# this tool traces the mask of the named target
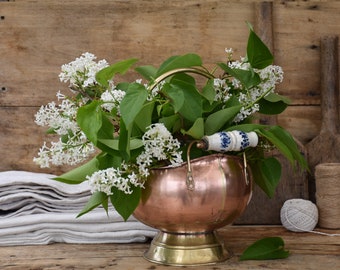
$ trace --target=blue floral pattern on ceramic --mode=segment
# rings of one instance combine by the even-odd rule
[[[204,136],[202,139],[206,146],[206,150],[218,151],[219,152],[237,151],[241,151],[249,147],[256,147],[258,140],[257,134],[254,132],[245,133],[247,132],[236,130],[231,131],[225,131],[216,133],[208,136]]]
[[[245,132],[241,131],[239,131],[239,135],[240,135],[242,139],[241,142],[241,150],[242,150],[248,147],[250,143],[249,140],[248,136]]]
[[[221,132],[219,133],[220,137],[220,141],[221,145],[220,144],[221,151],[226,151],[226,150],[229,146],[231,143],[231,139],[227,132]]]

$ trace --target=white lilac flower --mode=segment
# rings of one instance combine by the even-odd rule
[[[233,121],[233,122],[237,123],[242,121],[251,115],[258,111],[259,111],[259,104],[255,103],[253,106],[246,109],[243,107],[241,108],[239,113],[236,116]]]
[[[75,133],[79,131],[80,129],[75,119],[77,114],[78,106],[74,103],[58,92],[57,95],[58,98],[61,103],[57,105],[55,102],[50,102],[45,106],[41,106],[37,113],[35,115],[35,124],[42,126],[47,126],[53,129],[57,134],[61,135],[65,135],[70,132]]]
[[[275,88],[275,85],[281,83],[283,80],[283,71],[281,67],[273,65],[270,65],[265,68],[259,71],[258,72],[261,79],[261,83],[257,86],[264,91],[262,92],[268,92],[267,94],[271,93],[270,92],[274,92]]]
[[[88,86],[96,83],[95,74],[100,70],[108,66],[109,66],[108,62],[104,59],[97,62],[93,61],[97,58],[94,54],[86,52],[84,53],[73,61],[67,64],[62,65],[61,70],[59,77],[61,82],[69,82],[71,86],[74,85],[78,87],[84,88]]]
[[[94,172],[91,176],[87,176],[86,178],[89,184],[92,193],[97,192],[97,191],[106,193],[108,195],[113,195],[112,188],[114,187],[121,191],[122,191],[126,194],[131,194],[132,192],[131,186],[143,187],[144,182],[140,180],[137,174],[127,165],[123,163],[120,168],[114,168],[112,167]]]
[[[233,49],[231,48],[225,48],[225,53],[226,51],[228,61],[232,61],[233,53]]]
[[[274,92],[276,83],[277,84],[283,81],[283,72],[281,66],[270,65],[265,68],[260,70],[256,69],[254,71],[258,73],[260,77],[261,81],[258,85],[249,89],[243,88],[239,80],[232,78],[232,86],[236,89],[240,90],[238,98],[240,103],[242,107],[240,111],[233,121],[236,122],[240,122],[254,113],[259,111],[259,104],[256,103],[260,98],[264,97],[270,93]],[[229,67],[247,70],[250,68],[249,63],[244,63],[241,61],[233,61],[235,62],[229,63]]]
[[[50,147],[47,146],[46,141],[40,149],[37,157],[32,160],[42,168],[49,167],[50,163],[57,166],[62,165],[75,165],[80,163],[87,159],[95,150],[94,145],[88,141],[85,135],[81,132],[72,136],[68,136],[66,142],[60,138],[57,142],[52,142]]]
[[[233,69],[236,69],[249,70],[250,66],[250,64],[246,62],[243,61],[246,59],[242,58],[241,57],[241,61],[236,61],[228,62],[228,66]],[[238,89],[242,89],[242,83],[237,79],[233,77],[231,81],[233,88]]]
[[[231,95],[229,92],[230,91],[230,87],[227,84],[225,79],[223,79],[215,78],[213,82],[214,89],[216,94],[214,100],[220,102],[224,102],[224,103],[230,99]]]
[[[120,104],[126,93],[126,92],[123,91],[118,89],[112,88],[111,90],[107,90],[104,92],[102,94],[100,98],[100,99],[105,102],[102,105],[102,107],[110,112],[114,109],[116,109],[118,114],[120,114]]]
[[[147,100],[150,101],[154,99],[158,94],[161,90],[163,86],[165,83],[165,81],[162,81],[156,85],[148,94]]]
[[[181,157],[182,152],[179,151],[180,145],[179,140],[175,139],[162,123],[156,123],[149,126],[147,131],[143,135],[142,139],[144,147],[144,151],[138,156],[136,162],[139,167],[139,172],[141,175],[148,176],[149,173],[148,168],[152,164],[153,160],[161,161],[162,160],[166,160],[170,161],[170,165],[175,167],[180,165],[183,161]]]

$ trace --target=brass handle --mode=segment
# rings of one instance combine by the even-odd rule
[[[190,152],[191,148],[194,143],[199,142],[197,141],[192,141],[189,145],[187,151],[187,162],[188,166],[186,182],[187,188],[188,190],[193,191],[195,188],[195,183],[192,174],[191,163],[190,156]]]
[[[175,74],[180,73],[192,73],[200,75],[207,78],[208,79],[213,79],[215,78],[212,74],[205,70],[201,68],[196,67],[192,67],[190,68],[180,68],[174,69],[164,73],[155,79],[153,83],[148,87],[148,90],[152,90],[161,82],[167,78]]]
[[[248,178],[247,167],[247,163],[246,154],[247,153],[243,152],[243,161],[244,167],[245,181],[247,186],[248,186],[250,182]]]
[[[195,188],[195,183],[194,179],[192,175],[191,162],[190,155],[190,151],[193,144],[196,143],[198,144],[202,141],[198,140],[193,140],[189,145],[187,151],[187,162],[188,166],[186,182],[187,188],[188,190],[193,191]],[[247,170],[248,165],[245,151],[243,153],[243,169],[245,178],[245,182],[247,186],[250,184],[250,183]]]

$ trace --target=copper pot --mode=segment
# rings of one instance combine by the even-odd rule
[[[230,257],[230,252],[226,251],[224,246],[218,239],[215,230],[233,222],[245,209],[250,198],[252,177],[250,172],[246,166],[245,160],[240,157],[218,154],[215,154],[194,159],[177,167],[165,167],[157,169],[153,169],[143,191],[140,203],[134,213],[135,217],[143,223],[160,230],[159,234],[155,237],[149,250],[145,255],[146,259],[158,263],[174,265],[185,265],[208,264],[218,262]],[[202,252],[207,255],[202,257]]]

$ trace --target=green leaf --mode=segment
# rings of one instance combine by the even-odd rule
[[[194,85],[185,81],[174,79],[176,80],[171,80],[171,88],[167,90],[167,94],[172,97],[172,103],[176,110],[177,109],[181,116],[193,123],[198,118],[202,116],[203,110],[203,98],[199,92]]]
[[[87,175],[90,175],[94,173],[94,172],[98,170],[98,162],[97,158],[93,158],[93,159],[86,163],[70,171],[59,176],[54,178],[54,180],[55,180],[69,184],[79,184],[85,180]]]
[[[275,146],[291,163],[294,163],[294,156],[293,154],[287,145],[285,140],[283,140],[279,137],[277,136],[280,131],[276,131],[273,126],[268,129],[261,129],[257,131],[259,134],[263,136]]]
[[[56,134],[55,128],[48,128],[48,131],[47,129],[46,134]]]
[[[144,104],[140,112],[135,118],[135,123],[142,132],[145,132],[147,127],[151,125],[152,123],[152,117],[155,103],[154,101]]]
[[[121,90],[125,92],[127,91],[130,85],[130,83],[128,82],[119,82],[121,83],[117,83],[116,88],[117,89]]]
[[[147,91],[143,85],[136,83],[132,83],[129,87],[126,93],[126,94],[121,102],[120,109],[121,116],[127,128],[130,128],[136,117],[139,114],[143,107],[143,105],[146,100],[148,95]]]
[[[158,69],[152,66],[148,65],[146,66],[140,66],[134,69],[138,72],[138,73],[142,75],[143,77],[149,81],[152,81],[156,76],[157,70]]]
[[[165,102],[167,103],[164,103],[157,105],[157,112],[158,116],[166,117],[174,115],[178,110],[176,111],[174,107],[174,104],[170,104],[170,102]],[[179,104],[183,104],[179,99],[178,105]],[[168,89],[168,85],[164,88]],[[165,91],[162,93],[166,93],[166,89]],[[184,99],[184,96],[181,97]],[[180,107],[178,106],[179,108],[177,109],[180,109]],[[171,99],[170,95],[169,98]],[[178,93],[180,93],[179,91]],[[174,98],[176,98],[175,96]]]
[[[266,128],[268,126],[259,124],[254,124],[250,123],[252,124],[243,124],[232,126],[226,129],[226,131],[238,130],[242,131],[247,132],[255,131],[262,128]]]
[[[259,101],[259,105],[260,109],[259,112],[263,114],[272,115],[279,114],[283,112],[287,107],[290,102],[291,101],[287,98],[274,93],[270,93]]]
[[[183,91],[181,88],[175,87],[172,85],[168,84],[163,87],[163,92],[171,99],[171,103],[173,108],[173,110],[171,110],[171,113],[177,113],[183,106],[185,100],[185,96]],[[168,109],[167,108],[166,104],[165,106],[162,106],[162,111],[164,111],[164,109]]]
[[[293,166],[295,161],[300,165],[302,169],[307,169],[308,171],[308,166],[307,162],[305,158],[301,153],[296,142],[289,132],[279,126],[271,126],[256,124],[245,124],[233,126],[228,128],[227,131],[234,130],[241,130],[245,132],[255,131],[259,135],[263,136],[277,148],[291,163]]]
[[[119,150],[119,140],[117,139],[100,139],[97,141],[99,141],[109,147],[114,150]],[[143,143],[141,139],[140,139],[135,138],[130,140],[130,149],[132,150],[137,149],[143,146]]]
[[[270,102],[275,102],[273,103],[281,101],[287,104],[290,104],[291,102],[292,101],[288,98],[284,96],[280,95],[276,93],[270,93],[264,97],[264,99]]]
[[[209,115],[206,120],[204,128],[205,130],[205,135],[211,135],[220,130],[225,124],[234,119],[236,115],[237,115],[241,108],[241,105],[236,105],[238,106],[233,106],[216,112]]]
[[[196,54],[184,54],[186,55],[177,56],[173,56],[164,61],[158,70],[156,75],[157,77],[169,71],[174,69],[190,67],[195,66],[200,66],[202,65],[202,61],[200,57]]]
[[[114,155],[109,154],[111,153],[105,153],[105,152],[97,156],[98,164],[98,170],[104,170],[108,168],[114,167],[115,168],[120,167],[122,160],[121,156],[115,151],[117,153]]]
[[[179,130],[180,128],[180,120],[181,120],[179,115],[178,114],[174,114],[166,117],[163,117],[159,119],[159,123],[163,123],[167,129],[173,133]]]
[[[120,121],[120,131],[118,146],[120,153],[124,160],[127,161],[130,159],[130,143],[131,129],[132,128],[128,129],[127,128],[122,118]]]
[[[290,133],[286,130],[279,126],[272,126],[272,131],[279,139],[285,143],[292,155],[294,160],[297,161],[301,168],[309,170],[307,162],[305,158],[301,153],[296,142]],[[292,163],[294,166],[293,162]]]
[[[258,160],[254,163],[250,162],[250,164],[254,178],[254,180],[259,187],[266,193],[269,198],[271,198],[275,195],[276,188],[279,183],[281,176],[281,165],[279,161],[277,159],[273,157],[269,157],[262,160]]]
[[[95,144],[96,144],[97,140],[97,135],[102,125],[102,112],[100,106],[100,102],[96,100],[95,100],[90,103],[91,104],[85,105],[83,106],[78,109],[77,116],[77,122],[80,127],[85,134],[88,139]]]
[[[264,238],[257,241],[251,245],[244,251],[240,257],[240,260],[261,260],[280,259],[287,258],[289,255],[289,251],[285,250],[284,247],[284,242],[282,238],[278,237],[266,237],[268,238]]]
[[[114,188],[113,193],[114,194],[110,196],[110,198],[112,204],[120,215],[122,216],[125,221],[129,218],[139,204],[141,195],[141,189],[140,187],[130,186],[131,190],[134,191],[130,194],[127,194],[122,191],[117,189],[118,188]]]
[[[107,204],[108,198],[106,194],[102,192],[94,192],[85,206],[77,216],[77,218],[89,212],[97,207],[101,205],[103,205],[105,210],[107,211]]]
[[[111,155],[117,155],[117,151],[113,151],[113,149],[108,147],[100,141],[103,140],[109,140],[113,139],[114,135],[114,126],[112,122],[105,114],[106,113],[102,112],[102,125],[100,129],[98,130],[97,134],[97,138],[96,147],[104,152],[105,152]]]
[[[211,78],[202,89],[202,90],[201,94],[208,100],[210,104],[215,100],[216,92],[213,86],[213,81]]]
[[[123,74],[134,64],[138,61],[138,59],[132,58],[130,59],[124,60],[116,63],[100,70],[96,75],[96,81],[102,85],[106,87],[109,85],[108,81],[112,79],[114,75],[118,73]]]
[[[204,135],[204,119],[202,118],[198,118],[194,123],[191,128],[187,131],[183,131],[183,135],[184,134],[188,135],[195,139],[201,139]]]
[[[258,74],[252,70],[246,70],[234,68],[230,68],[227,64],[223,63],[218,63],[217,65],[219,66],[230,75],[235,78],[239,80],[247,89],[251,88],[257,85],[261,82],[261,80]]]
[[[258,69],[262,69],[273,63],[273,56],[268,48],[252,29],[250,29],[250,33],[248,38],[247,49],[247,56],[248,60],[252,67]]]
[[[296,160],[300,166],[304,169],[308,169],[308,165],[305,157],[301,153],[296,142],[289,132],[279,126],[270,126],[267,130],[261,129],[257,132],[265,137],[276,146],[279,151],[290,161],[293,166]]]
[[[261,99],[259,102],[259,113],[265,114],[268,115],[276,115],[281,113],[286,109],[288,105],[285,103],[281,101],[275,102],[270,102],[264,99]]]
[[[114,135],[115,128],[114,125],[109,117],[102,111],[101,123],[102,123],[100,128],[98,131],[97,136],[98,140],[99,138],[104,139],[112,139]]]

